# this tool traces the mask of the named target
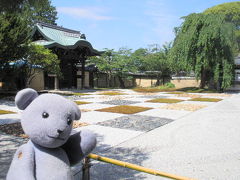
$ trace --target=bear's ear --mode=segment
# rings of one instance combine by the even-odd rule
[[[38,94],[35,90],[30,88],[25,88],[27,89],[24,89],[18,92],[15,98],[15,103],[17,107],[21,110],[24,110],[38,95]]]
[[[81,117],[81,113],[79,108],[77,104],[71,101],[71,102],[73,106],[74,114],[75,116],[74,120],[79,120]]]

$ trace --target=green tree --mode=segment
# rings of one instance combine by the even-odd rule
[[[0,12],[17,12],[21,11],[21,10],[23,6],[23,4],[28,3],[32,6],[34,6],[35,3],[39,1],[42,1],[40,0],[1,0],[0,3]]]
[[[146,71],[146,68],[145,63],[144,63],[146,58],[149,54],[148,49],[144,48],[140,48],[136,50],[131,54],[132,61],[133,59],[134,64],[137,69],[137,71],[141,72]]]
[[[9,63],[21,59],[29,53],[28,48],[30,41],[30,35],[32,30],[31,28],[34,21],[39,20],[50,23],[54,24],[56,19],[56,12],[55,7],[51,6],[51,1],[47,0],[17,0],[13,2],[12,0],[7,1],[5,0],[1,0],[0,3],[0,47],[1,45],[0,52],[0,81],[4,81],[9,82],[9,73],[15,70]],[[11,81],[15,78],[11,76]],[[11,74],[17,74],[16,72]]]
[[[13,70],[9,63],[17,60],[20,59],[24,56],[28,49],[29,38],[28,35],[30,33],[30,29],[27,27],[27,23],[21,19],[21,17],[15,15],[10,13],[5,13],[0,15],[0,47],[1,45],[0,52],[0,81],[9,81],[8,74]],[[10,78],[14,80],[14,77]]]
[[[23,17],[26,21],[27,19],[32,26],[35,21],[40,21],[52,24],[56,24],[57,14],[56,8],[55,7],[51,5],[51,1],[49,0],[1,0],[0,3],[0,13],[6,13],[6,12],[10,13],[17,14],[22,17]]]
[[[25,18],[28,20],[30,25],[33,26],[37,21],[46,22],[44,23],[54,24],[56,25],[57,16],[57,12],[55,7],[51,5],[51,1],[49,0],[39,0],[41,1],[36,1],[33,5],[32,3],[28,1],[23,4],[23,7],[22,11],[24,15],[25,13]]]
[[[129,74],[136,72],[137,70],[136,64],[133,58],[131,58],[132,50],[124,47],[123,47],[119,49],[114,56],[114,70],[115,74],[118,78],[120,83],[120,87],[122,88],[126,88],[125,87],[124,79],[128,79],[128,80],[132,78],[133,77]]]
[[[233,55],[234,44],[235,40],[234,33],[235,28],[233,24],[225,21],[225,17],[221,15],[217,15],[211,14],[207,15],[203,14],[191,14],[183,19],[184,21],[179,30],[173,44],[173,47],[171,48],[169,58],[173,65],[175,63],[174,69],[178,71],[183,70],[188,72],[192,70],[194,71],[197,78],[201,80],[200,88],[204,88],[206,84],[209,85],[210,81],[213,80],[216,88],[219,87],[224,89],[230,86],[233,78],[234,54]]]
[[[100,56],[94,56],[90,57],[90,63],[92,63],[96,64],[96,65],[100,71],[106,73],[107,75],[107,83],[108,87],[112,87],[112,83],[111,85],[113,75],[114,63],[114,57],[113,59],[114,50],[112,49],[104,49],[105,52]]]
[[[165,84],[167,79],[169,79],[171,74],[171,70],[170,65],[171,65],[168,60],[168,54],[171,47],[171,43],[169,43],[163,45],[161,49],[160,46],[158,46],[154,45],[150,46],[148,55],[143,58],[142,65],[145,69],[144,69],[146,73],[149,73],[157,76],[157,80],[156,85]]]
[[[226,21],[228,22],[232,22],[236,27],[236,38],[238,46],[238,51],[240,51],[240,2],[238,1],[234,2],[231,2],[225,3],[209,8],[203,12],[205,13],[203,14],[209,14],[224,15]]]
[[[60,73],[60,65],[59,67],[60,61],[56,54],[52,53],[51,50],[48,49],[43,47],[43,46],[31,44],[29,47],[29,50],[27,55],[24,59],[24,64],[21,68],[22,72],[24,72],[26,80],[25,78],[25,80],[27,88],[30,84],[33,78],[37,75],[38,71],[38,69],[41,69],[45,71],[46,72],[58,75],[59,77]]]
[[[137,69],[133,60],[131,57],[131,49],[124,48],[120,48],[117,52],[112,49],[105,49],[105,53],[103,54],[99,57],[92,57],[89,62],[96,64],[96,65],[101,72],[105,72],[107,74],[108,84],[109,88],[110,87],[114,86],[111,84],[113,76],[117,77],[119,79],[120,85],[121,88],[125,88],[124,78],[125,79],[130,79],[131,77],[130,73],[136,72]]]

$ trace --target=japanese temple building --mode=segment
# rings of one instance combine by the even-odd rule
[[[93,77],[91,77],[93,73],[86,73],[85,63],[87,59],[87,57],[92,56],[97,56],[102,53],[93,48],[90,42],[87,41],[85,35],[77,31],[45,23],[39,22],[35,24],[34,29],[32,33],[32,41],[37,44],[41,45],[52,50],[52,52],[56,54],[60,60],[60,66],[62,77],[58,79],[57,75],[45,73],[44,76],[44,84],[45,88],[51,89],[56,88],[54,89],[63,88],[79,88],[81,89],[85,87],[86,81],[91,81],[86,83],[88,87],[93,87]]]

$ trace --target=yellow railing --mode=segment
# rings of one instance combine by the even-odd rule
[[[117,160],[105,157],[100,156],[95,154],[89,154],[88,157],[89,158],[99,161],[100,161],[116,165],[131,169],[138,171],[143,172],[154,175],[168,178],[178,180],[193,180],[195,179],[179,176],[175,175],[159,171],[147,168],[133,164]]]

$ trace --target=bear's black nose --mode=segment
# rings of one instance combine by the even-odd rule
[[[57,130],[58,134],[61,134],[63,131],[59,129]]]

